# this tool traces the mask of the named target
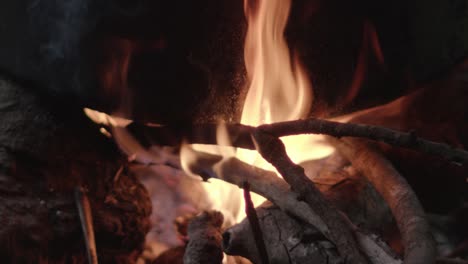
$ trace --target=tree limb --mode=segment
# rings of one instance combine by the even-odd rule
[[[338,122],[313,118],[308,119],[280,122],[272,124],[263,125],[259,127],[264,131],[276,137],[304,134],[323,134],[335,137],[353,137],[364,138],[386,143],[390,145],[411,149],[428,154],[442,157],[450,161],[463,164],[468,163],[468,152],[462,149],[455,148],[448,145],[427,140],[417,137],[414,133],[410,132],[405,133],[379,126]],[[177,145],[185,139],[188,143],[211,144],[219,144],[216,139],[216,124],[195,124],[182,130],[163,126],[156,127],[143,125],[138,123],[132,123],[127,127],[138,140],[142,143],[146,143],[150,142],[162,145]],[[238,124],[226,124],[226,126],[232,146],[249,149],[255,149],[255,144],[250,137],[257,128]]]
[[[400,175],[389,161],[379,152],[360,140],[351,138],[340,140],[331,137],[330,140],[340,153],[346,157],[358,171],[368,179],[385,200],[389,206],[394,216],[400,230],[405,248],[405,254],[404,263],[419,264],[426,264],[435,263],[436,253],[436,247],[423,209],[419,201],[411,188],[404,178]]]
[[[258,150],[262,157],[273,165],[282,176],[285,181],[291,186],[292,190],[298,194],[310,207],[314,211],[316,212],[329,228],[330,232],[326,235],[336,246],[339,253],[350,263],[369,263],[361,254],[355,242],[353,233],[344,217],[333,205],[326,201],[322,194],[316,187],[312,181],[306,176],[303,168],[291,161],[287,154],[283,141],[260,128],[253,133],[253,138]]]
[[[223,160],[217,156],[198,152],[194,152],[196,159],[192,164],[196,164],[191,168],[194,173],[208,175],[213,178],[217,178],[238,186],[242,188],[244,182],[248,180],[252,191],[268,199],[284,211],[296,217],[302,221],[315,227],[327,238],[330,232],[329,228],[325,223],[304,201],[300,201],[297,194],[291,190],[287,183],[273,172],[264,170],[245,163],[235,158],[230,158]],[[390,250],[383,245],[379,244],[377,241],[361,231],[356,226],[351,226],[360,248],[373,264],[400,264],[401,262]]]

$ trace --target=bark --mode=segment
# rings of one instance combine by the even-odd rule
[[[259,128],[253,135],[258,151],[262,156],[266,160],[272,164],[291,187],[293,191],[299,195],[299,199],[304,200],[312,210],[316,212],[328,228],[328,232],[323,234],[336,245],[339,253],[351,263],[369,263],[361,254],[357,247],[353,233],[349,225],[348,220],[345,215],[340,214],[332,204],[328,203],[312,181],[308,179],[302,167],[292,162],[287,155],[284,145],[280,139]]]
[[[184,256],[184,264],[218,264],[222,263],[223,255],[221,247],[222,240],[221,229],[224,219],[223,215],[219,212],[214,211],[210,212],[204,212],[190,221],[188,228],[188,233],[189,241],[186,248]]]
[[[263,125],[259,127],[264,131],[276,137],[280,137],[303,134],[322,134],[337,137],[355,137],[369,139],[386,143],[390,145],[415,150],[427,154],[437,156],[456,163],[468,163],[468,152],[462,149],[451,146],[447,144],[427,140],[419,137],[413,132],[403,132],[380,126],[361,124],[345,123],[313,118],[281,122],[273,124]],[[132,123],[128,127],[141,142],[151,142],[165,145],[168,144],[179,144],[183,138],[189,141],[189,143],[210,144],[217,144],[216,135],[216,124],[197,124],[178,134],[176,130],[174,135],[166,136],[172,132],[171,127],[146,127],[140,124]],[[257,128],[238,124],[228,124],[227,129],[230,139],[229,143],[236,147],[251,149],[255,149],[255,143],[251,140],[250,136],[254,134]]]
[[[3,246],[0,250],[0,256],[6,263],[37,263],[41,261],[49,263],[86,263],[85,244],[75,201],[74,193],[75,187],[82,187],[87,189],[94,222],[98,259],[104,263],[126,263],[134,261],[143,247],[145,234],[149,229],[149,217],[151,210],[151,205],[146,191],[133,174],[129,173],[116,174],[125,160],[111,140],[99,134],[99,128],[84,116],[81,109],[72,109],[62,105],[48,105],[43,103],[42,97],[11,81],[0,79],[0,118],[2,122],[0,126],[0,222],[0,242]]]
[[[333,264],[344,263],[344,259],[338,253],[335,247],[316,229],[312,226],[306,225],[295,220],[278,208],[268,203],[257,208],[256,210],[260,220],[260,225],[264,233],[264,236],[267,247],[269,259],[271,264],[290,263],[328,263]],[[262,263],[251,234],[252,230],[249,221],[245,220],[240,223],[226,230],[223,236],[223,247],[225,252],[230,255],[240,255],[250,260],[254,263]]]
[[[263,196],[271,201],[285,212],[303,222],[316,228],[323,234],[328,234],[328,227],[318,215],[303,201],[298,200],[298,195],[291,190],[287,183],[272,172],[263,170],[244,163],[234,158],[227,159],[219,162],[220,159],[207,154],[193,153],[197,158],[193,163],[198,165],[193,172],[210,175],[241,187],[248,180],[252,191]],[[381,198],[372,187],[363,181],[359,175],[355,175],[352,170],[341,170],[333,166],[324,170],[323,178],[319,176],[312,178],[330,203],[334,204],[349,216],[354,223],[365,229],[378,233],[392,225],[390,213]],[[353,226],[351,226],[360,248],[373,263],[400,263],[396,256],[369,235]],[[251,257],[255,258],[255,249],[249,248]],[[304,165],[310,171],[311,164]],[[199,162],[198,158],[204,160]],[[334,160],[337,157],[330,157]]]
[[[346,158],[350,160],[354,167],[364,175],[373,185],[386,201],[393,213],[399,228],[405,248],[405,252],[404,263],[418,264],[433,263],[435,262],[436,253],[435,242],[433,238],[423,209],[419,201],[411,188],[404,178],[399,174],[388,160],[384,158],[382,154],[367,145],[363,142],[353,139],[340,140],[332,139],[332,141],[337,148]]]

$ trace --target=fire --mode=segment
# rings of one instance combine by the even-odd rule
[[[310,110],[313,98],[311,85],[305,72],[297,57],[292,58],[284,36],[284,32],[287,22],[291,5],[291,0],[262,0],[258,1],[244,0],[244,6],[249,25],[245,45],[245,63],[250,83],[242,114],[241,123],[254,126],[276,122],[306,118]],[[310,136],[294,136],[282,139],[292,160],[298,163],[302,161],[319,158],[329,154],[330,150],[318,145],[318,137]],[[238,155],[242,160],[263,168],[272,168],[255,152],[240,150]]]
[[[248,29],[246,37],[244,57],[248,80],[248,90],[243,107],[241,119],[242,124],[254,126],[276,122],[306,118],[309,112],[313,99],[311,85],[297,57],[291,57],[290,52],[284,34],[291,6],[291,0],[244,0],[244,9],[248,23]],[[302,135],[282,138],[291,159],[297,163],[308,160],[321,158],[330,154],[334,150],[321,142],[321,136]],[[218,202],[216,209],[221,210],[228,207],[238,208],[243,205],[240,191],[235,187],[221,182],[217,182],[215,187],[209,183],[205,186],[208,193]],[[236,152],[222,153],[224,157],[234,155],[241,160],[248,163],[264,169],[275,170],[257,152],[237,148]],[[207,146],[194,146],[198,150],[219,153],[219,149],[210,151]],[[257,205],[264,201],[263,197],[255,196],[253,202]],[[186,152],[182,152],[181,157],[187,164],[189,157]],[[226,138],[224,133],[218,131],[218,141],[222,138]],[[239,220],[243,218],[244,214],[239,214],[235,217]],[[223,205],[218,203],[227,203]]]

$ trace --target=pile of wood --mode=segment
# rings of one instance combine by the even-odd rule
[[[347,117],[347,124],[316,119],[294,121],[262,126],[256,128],[237,125],[228,126],[233,145],[258,150],[266,160],[274,165],[283,178],[279,178],[273,173],[250,166],[234,158],[226,160],[204,153],[193,153],[199,158],[190,169],[206,179],[215,177],[243,188],[247,182],[252,191],[266,197],[270,202],[256,209],[257,220],[247,219],[243,222],[224,230],[222,248],[225,254],[244,257],[255,263],[309,263],[313,260],[320,263],[465,263],[467,230],[463,222],[466,217],[468,152],[464,151],[466,139],[462,132],[467,130],[465,81],[459,79],[461,72],[456,72],[448,79],[423,88],[385,105],[359,112]],[[328,140],[336,149],[335,154],[323,160],[296,165],[290,161],[278,137],[304,133],[329,134]],[[195,143],[217,143],[213,136],[213,126],[200,124],[193,127],[185,136]],[[160,134],[166,127],[146,129],[133,123],[133,130],[148,140],[151,134]],[[189,232],[189,241],[200,239],[197,234],[191,237]]]

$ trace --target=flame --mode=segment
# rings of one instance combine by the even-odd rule
[[[375,26],[369,21],[365,21],[363,25],[362,42],[360,51],[357,59],[355,72],[346,96],[345,96],[342,104],[347,105],[351,103],[356,97],[360,91],[365,80],[369,65],[368,64],[369,49],[371,48],[377,62],[385,69],[386,69],[384,56],[377,33]]]
[[[245,43],[245,61],[247,73],[250,83],[241,118],[241,123],[252,126],[296,119],[307,118],[313,100],[313,96],[310,82],[297,57],[291,58],[284,33],[291,6],[291,0],[244,0],[244,7],[249,25]],[[320,137],[305,135],[282,138],[291,159],[297,163],[307,160],[320,158],[330,153],[330,149],[320,143]],[[273,168],[255,152],[244,150],[238,150],[238,157],[244,161],[266,169]]]
[[[223,213],[225,221],[225,225],[229,226],[238,222],[244,218],[244,215],[240,213],[243,211],[241,200],[242,192],[238,187],[231,185],[219,179],[209,179],[209,182],[202,182],[202,186],[206,193],[211,208],[218,210]],[[180,153],[181,159],[181,165],[184,170],[189,176],[199,178],[199,176],[191,172],[190,165],[196,162],[196,155],[193,150],[219,155],[225,158],[235,156],[235,149],[229,146],[230,142],[226,128],[226,126],[221,123],[217,128],[217,140],[222,146],[207,145],[199,144],[182,144]]]
[[[297,57],[291,57],[290,52],[284,34],[291,6],[291,0],[244,0],[244,9],[248,22],[248,29],[245,41],[245,49],[244,56],[247,75],[249,81],[247,86],[248,90],[243,107],[241,119],[242,124],[254,126],[289,120],[295,120],[307,117],[313,100],[311,85],[306,74]],[[287,149],[288,154],[294,162],[299,163],[306,160],[321,158],[330,154],[334,150],[322,142],[322,136],[306,135],[282,137]],[[243,206],[242,196],[237,187],[221,182],[214,185],[206,184],[206,190],[218,203],[216,209],[221,210],[228,207],[234,207],[238,208]],[[225,157],[234,155],[241,160],[255,166],[274,171],[274,168],[255,151],[239,149],[235,152],[224,153],[217,149],[210,149],[206,146],[191,146],[201,151],[221,154]],[[227,136],[222,125],[218,131],[218,142],[225,144]],[[254,194],[252,198],[256,206],[263,202],[264,198]],[[189,162],[190,156],[184,151],[181,155],[182,160]],[[237,222],[246,216],[243,214],[237,214]]]

